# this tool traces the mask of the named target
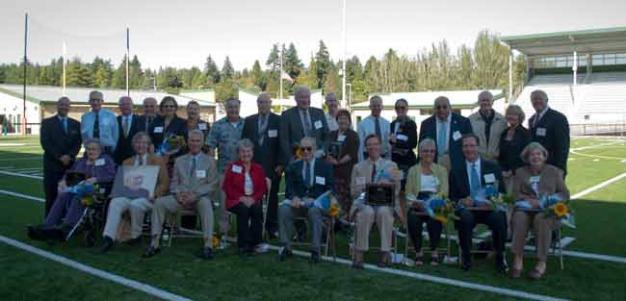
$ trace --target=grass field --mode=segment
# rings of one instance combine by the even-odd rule
[[[233,248],[220,251],[215,260],[208,262],[201,261],[194,256],[201,243],[196,240],[176,240],[171,248],[167,248],[157,257],[147,260],[140,258],[143,247],[132,247],[121,245],[105,255],[98,254],[95,248],[85,248],[79,238],[63,245],[52,245],[28,240],[25,233],[25,225],[39,223],[43,215],[43,203],[0,194],[0,235],[21,241],[36,247],[124,277],[145,283],[194,300],[437,300],[508,300],[512,297],[373,271],[357,271],[343,265],[324,262],[318,265],[310,265],[306,259],[296,257],[284,263],[277,262],[275,252],[249,258],[239,258]],[[523,279],[513,281],[495,272],[492,261],[478,259],[472,272],[463,272],[456,265],[417,268],[398,265],[393,268],[408,271],[558,298],[577,300],[625,300],[626,264],[571,257],[565,258],[566,270],[560,271],[556,257],[550,257],[548,275],[544,280],[533,282]],[[103,279],[88,275],[60,264],[0,243],[0,265],[4,274],[0,279],[0,300],[62,300],[73,299],[96,300],[143,300],[156,298],[141,292]],[[623,238],[626,231],[626,178],[574,200],[578,229],[564,231],[566,236],[575,237],[575,241],[568,246],[567,250],[626,257],[626,243]],[[626,144],[624,140],[581,138],[572,141],[567,183],[572,195],[626,172]],[[41,152],[37,137],[24,138],[2,137],[0,141],[0,170],[35,175],[41,174]],[[0,189],[43,198],[41,180],[0,174]],[[338,239],[338,249],[340,257],[347,257],[346,236],[340,233]],[[532,263],[530,258],[526,264],[527,270]]]

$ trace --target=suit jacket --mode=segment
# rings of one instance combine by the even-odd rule
[[[454,169],[450,174],[449,184],[450,186],[450,199],[454,201],[459,201],[459,200],[470,196],[470,187],[465,160],[463,160],[462,168]],[[480,163],[481,172],[480,176],[481,186],[485,186],[486,182],[485,181],[485,175],[493,174],[498,185],[498,191],[501,193],[505,193],[506,188],[502,177],[502,173],[500,168],[496,162],[481,158]]]
[[[479,112],[476,112],[468,117],[470,121],[474,134],[478,136],[479,140],[478,150],[482,157],[491,160],[497,160],[499,153],[499,142],[501,135],[507,128],[507,123],[503,115],[494,111],[493,119],[491,122],[489,138],[489,143],[487,143],[487,139],[485,131],[486,127],[486,123]]]
[[[125,137],[122,122],[122,116],[117,116],[117,119],[119,131],[119,136],[117,146],[113,155],[115,160],[116,164],[120,164],[126,159],[134,155],[134,152],[132,144],[132,139],[137,132],[143,131],[143,126],[145,126],[145,122],[142,116],[137,115],[133,113],[130,127],[127,135]]]
[[[282,162],[285,166],[289,163],[293,155],[292,149],[295,144],[299,144],[301,139],[304,137],[304,131],[298,107],[293,107],[283,112],[281,116],[280,131],[279,133],[280,139]],[[314,138],[315,138],[318,150],[324,150],[326,147],[329,130],[324,112],[320,109],[312,107],[309,107],[309,114]]]
[[[49,171],[62,172],[68,169],[72,165],[64,166],[59,159],[62,155],[68,155],[74,160],[81,147],[82,139],[80,129],[80,123],[76,120],[69,118],[67,120],[67,126],[68,132],[65,133],[63,126],[57,115],[56,115],[43,120],[41,125],[40,142],[44,152],[44,170]]]
[[[298,160],[293,162],[287,167],[286,174],[286,185],[285,198],[290,200],[295,197],[301,198],[306,197],[315,199],[316,198],[328,190],[334,190],[334,186],[333,167],[328,163],[321,159],[315,159],[314,174],[312,179],[314,184],[311,188],[305,185],[302,172],[304,167],[304,160]]]
[[[395,120],[391,123],[390,128],[391,134],[396,134],[396,143],[391,143],[391,157],[392,161],[399,165],[400,168],[406,167],[405,172],[412,166],[416,164],[417,160],[416,155],[414,150],[417,145],[417,128],[415,122],[407,118],[407,119],[403,121]],[[398,131],[394,133],[395,127],[399,122]],[[397,138],[399,135],[400,139]]]
[[[566,175],[567,171],[567,161],[569,152],[570,142],[569,124],[566,116],[559,112],[549,108],[536,125],[534,121],[538,117],[535,113],[529,120],[531,139],[531,141],[539,142],[548,152],[547,163],[555,166],[563,170]]]
[[[521,125],[516,127],[512,140],[508,141],[506,139],[508,129],[503,132],[500,139],[500,152],[498,158],[498,163],[503,171],[514,171],[518,168],[524,166],[525,164],[521,158],[521,153],[530,141],[530,134],[528,130]]]
[[[451,167],[452,170],[462,168],[464,163],[464,157],[462,153],[462,138],[454,139],[454,133],[458,131],[462,135],[472,133],[472,129],[470,121],[466,118],[451,111],[451,120],[448,146],[448,153],[450,157]],[[436,116],[434,115],[424,120],[421,124],[419,138],[420,143],[424,138],[430,138],[437,142],[437,123]]]
[[[351,195],[355,199],[363,192],[365,191],[367,184],[372,183],[371,179],[372,169],[372,163],[368,158],[356,164],[352,170],[350,189]],[[398,168],[396,164],[390,160],[381,158],[376,163],[378,169],[396,169]],[[400,213],[400,201],[399,197],[401,186],[401,181],[394,181],[395,189],[395,201],[394,208],[399,215]],[[353,208],[357,209],[354,205]]]
[[[151,137],[153,145],[154,143],[155,150],[159,148],[164,139],[169,135],[179,135],[184,137],[187,142],[187,127],[186,120],[176,116],[171,121],[167,128],[164,127],[164,119],[162,116],[158,116],[152,123],[150,126],[149,134]]]
[[[563,171],[556,167],[548,164],[547,163],[539,174],[540,178],[539,183],[539,193],[549,195],[557,193],[568,199],[570,195],[563,178]],[[534,176],[531,172],[530,167],[524,166],[516,170],[513,182],[513,195],[516,200],[524,198],[528,196],[539,197],[532,188],[530,184],[530,178]]]
[[[255,114],[247,117],[244,121],[244,125],[242,131],[242,139],[245,138],[250,139],[254,145],[254,155],[253,160],[262,166],[266,176],[273,180],[275,173],[274,169],[277,165],[284,164],[281,160],[281,152],[279,136],[281,125],[281,119],[279,115],[270,112],[268,117],[266,130],[263,134],[263,144],[260,146],[260,137],[258,133],[259,114]]]
[[[334,159],[341,160],[345,155],[350,155],[351,160],[343,164],[335,166],[334,174],[336,179],[343,179],[345,183],[349,182],[353,166],[358,162],[359,137],[357,133],[351,129],[349,129],[342,134],[346,137],[343,142],[338,141],[339,130],[333,131],[329,133],[328,147],[330,147],[332,143],[341,143],[341,153]],[[329,149],[325,152],[329,155]]]
[[[166,161],[161,157],[152,154],[148,154],[147,161],[147,165],[152,165],[159,166],[159,173],[156,186],[155,193],[155,198],[166,195],[169,187],[169,177],[167,171]],[[135,156],[133,156],[128,158],[123,161],[122,165],[129,166],[134,166]]]
[[[218,177],[215,159],[201,152],[197,156],[196,168],[193,172],[191,169],[192,159],[192,154],[186,154],[177,158],[174,165],[173,176],[170,185],[170,193],[175,194],[181,192],[192,192],[199,198],[212,195],[218,187]]]

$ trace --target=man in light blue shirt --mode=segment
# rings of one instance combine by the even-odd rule
[[[109,110],[105,109],[102,109],[103,95],[100,91],[92,91],[89,95],[89,103],[92,110],[82,115],[81,120],[81,134],[83,141],[87,141],[90,139],[98,139],[103,147],[103,151],[111,156],[116,148],[119,136],[119,130],[115,114]]]
[[[390,122],[380,115],[383,108],[382,99],[379,95],[371,97],[369,107],[371,111],[371,115],[362,120],[358,125],[358,132],[360,141],[358,154],[359,158],[359,162],[366,159],[364,143],[366,137],[371,134],[378,136],[381,143],[381,152],[380,156],[386,159],[390,159],[390,147],[389,142],[390,126]]]

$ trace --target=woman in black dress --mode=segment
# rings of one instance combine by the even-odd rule
[[[411,167],[417,163],[416,155],[414,151],[417,145],[417,130],[416,123],[407,116],[408,108],[408,102],[404,99],[401,98],[396,101],[395,106],[397,117],[390,125],[390,142],[392,154],[391,160],[396,163],[399,169],[404,173],[402,181],[402,186],[401,190],[404,191],[404,187],[406,182],[406,176],[410,167]]]

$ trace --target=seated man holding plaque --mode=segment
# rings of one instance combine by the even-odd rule
[[[300,142],[300,148],[302,151],[302,159],[295,161],[288,165],[286,172],[286,185],[285,198],[278,208],[279,235],[282,247],[279,252],[279,260],[283,261],[292,254],[290,242],[294,232],[294,217],[306,215],[312,228],[311,262],[316,263],[320,261],[320,248],[322,233],[322,209],[317,207],[315,200],[327,192],[333,190],[334,185],[333,172],[333,167],[325,161],[320,159],[316,159],[314,155],[317,149],[315,139],[311,137],[303,137]]]
[[[353,167],[351,178],[351,190],[352,196],[355,200],[351,208],[350,217],[356,217],[356,235],[353,259],[353,268],[363,268],[363,255],[369,248],[369,236],[373,223],[376,222],[380,233],[381,245],[381,251],[379,265],[383,267],[388,265],[390,261],[390,256],[394,218],[394,211],[400,216],[400,203],[398,199],[400,188],[401,173],[395,163],[380,156],[381,148],[381,142],[378,136],[371,134],[366,137],[364,143],[367,154],[367,158]]]
[[[165,216],[183,210],[194,210],[200,215],[203,237],[203,247],[199,257],[209,260],[213,258],[212,242],[214,222],[212,204],[210,196],[214,194],[218,184],[218,177],[215,160],[202,152],[204,136],[201,130],[195,129],[189,132],[187,141],[189,153],[177,158],[175,162],[172,179],[170,185],[170,194],[156,199],[152,213],[151,222],[151,232],[152,240],[150,245],[144,253],[143,257],[151,257],[159,253],[159,244]]]
[[[471,269],[472,259],[470,253],[473,229],[477,222],[485,224],[491,229],[494,247],[496,254],[496,265],[499,272],[505,273],[507,269],[504,252],[506,233],[506,216],[504,211],[495,210],[490,198],[495,197],[500,193],[504,193],[505,188],[500,168],[495,162],[483,159],[478,155],[478,137],[473,134],[465,134],[462,138],[462,150],[464,157],[463,168],[453,169],[450,175],[450,199],[458,204],[456,213],[459,218],[456,224],[459,234],[459,239],[462,255],[462,269],[467,270]]]
[[[149,135],[144,132],[139,132],[132,137],[132,145],[135,155],[124,160],[122,165],[118,168],[108,209],[107,219],[103,234],[103,244],[101,250],[102,254],[112,248],[115,241],[129,239],[129,243],[136,243],[140,242],[145,213],[153,208],[154,199],[165,195],[169,184],[166,163],[162,158],[148,152],[149,148],[152,143]],[[128,211],[130,215],[130,237],[126,234],[117,231],[122,221],[122,215]]]

